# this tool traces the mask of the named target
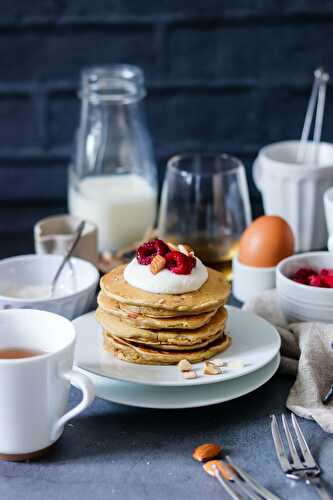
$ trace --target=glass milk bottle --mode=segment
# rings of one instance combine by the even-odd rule
[[[138,67],[125,65],[112,65],[107,67],[94,67],[85,69],[82,74],[81,89],[81,111],[80,122],[77,134],[75,158],[69,172],[69,189],[68,200],[70,213],[82,219],[90,220],[98,226],[100,251],[113,251],[140,240],[149,227],[155,224],[157,190],[156,169],[150,137],[144,118],[142,104],[146,93],[143,73]]]

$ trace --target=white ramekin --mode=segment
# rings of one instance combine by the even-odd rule
[[[276,285],[279,298],[282,309],[288,321],[310,321],[333,322],[333,289],[314,287],[297,283],[293,281],[289,278],[294,272],[301,268],[312,268],[317,271],[323,268],[333,268],[333,253],[327,252],[310,252],[292,256],[285,259],[278,264],[276,272]]]

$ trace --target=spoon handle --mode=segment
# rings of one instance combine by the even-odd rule
[[[68,251],[64,257],[63,260],[60,265],[52,282],[51,287],[51,296],[53,295],[57,282],[62,271],[64,267],[72,255],[73,251],[74,251],[77,244],[81,237],[83,230],[85,226],[85,221],[81,221],[76,232],[75,238],[74,239]]]

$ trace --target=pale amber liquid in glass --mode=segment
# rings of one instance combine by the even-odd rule
[[[212,239],[208,241],[202,238],[193,236],[189,240],[188,236],[185,242],[183,237],[170,236],[162,238],[166,241],[169,241],[176,244],[185,243],[189,244],[194,250],[196,256],[202,260],[205,265],[222,272],[228,281],[232,281],[232,261],[234,257],[238,252],[239,246],[239,238],[231,236],[225,236],[219,239]]]

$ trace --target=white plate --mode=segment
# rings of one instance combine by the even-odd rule
[[[202,375],[203,363],[194,364],[198,374],[198,378],[189,380],[183,378],[177,366],[147,365],[141,365],[129,363],[119,360],[103,350],[101,328],[96,321],[94,311],[74,320],[74,324],[78,335],[75,353],[75,364],[81,368],[97,375],[113,379],[134,383],[163,386],[186,386],[210,384],[230,380],[254,372],[271,361],[279,351],[281,341],[277,330],[265,320],[251,313],[227,305],[228,315],[228,322],[227,329],[232,338],[232,345],[222,354],[215,356],[229,362],[237,360],[241,360],[245,366],[239,369],[224,368],[222,375],[208,376]]]
[[[253,391],[267,382],[275,374],[280,362],[280,356],[278,353],[272,361],[262,368],[247,376],[224,382],[212,384],[208,386],[182,387],[159,387],[148,385],[121,382],[94,375],[83,370],[80,370],[88,375],[95,387],[97,396],[105,400],[116,403],[131,406],[147,408],[166,409],[173,409],[192,408],[216,404],[224,402],[240,397]]]

